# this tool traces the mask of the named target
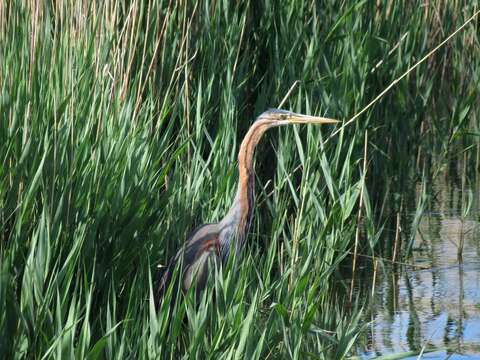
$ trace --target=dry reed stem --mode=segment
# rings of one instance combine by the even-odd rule
[[[363,170],[363,179],[360,191],[359,202],[359,208],[357,216],[357,225],[355,239],[353,260],[352,269],[352,280],[350,290],[349,298],[351,303],[353,293],[353,289],[355,276],[357,259],[358,247],[360,235],[360,227],[362,214],[363,202],[364,190],[365,182],[367,167],[367,163],[368,135],[368,131],[365,131],[364,149]]]
[[[372,287],[371,295],[372,297],[373,298],[375,294],[375,286],[377,274],[378,264],[378,259],[375,259],[374,262],[373,266],[374,270],[373,272]]]
[[[386,58],[388,58],[400,45],[407,36],[410,33],[407,31],[394,46],[387,54]],[[376,65],[371,69],[370,73],[374,73],[383,63],[385,60],[386,59],[381,59],[383,60],[378,61]]]
[[[301,81],[297,80],[296,80],[289,89],[284,97],[281,101],[279,105],[279,108],[281,108],[284,104],[294,89],[299,83]]]
[[[238,63],[239,59],[241,46],[243,41],[245,28],[246,22],[246,18],[245,16],[243,23],[240,36],[239,43],[237,49],[236,57],[233,68],[232,73],[232,81],[234,80]]]
[[[393,252],[392,261],[395,262],[396,260],[397,252],[399,248],[398,247],[400,235],[400,212],[398,212],[396,218],[396,228],[394,244],[394,248]]]

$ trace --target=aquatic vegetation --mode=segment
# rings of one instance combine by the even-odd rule
[[[406,203],[417,202],[412,191],[416,180],[454,172],[457,157],[466,157],[468,177],[477,173],[480,164],[477,107],[479,47],[474,23],[399,84],[397,88],[350,126],[332,137],[330,129],[306,128],[281,129],[263,142],[256,162],[257,208],[240,269],[223,268],[197,308],[189,296],[177,304],[171,315],[166,307],[155,310],[152,292],[158,264],[164,264],[198,223],[218,220],[228,207],[235,191],[237,144],[257,114],[280,104],[291,87],[296,84],[282,106],[293,111],[344,119],[351,117],[409,67],[472,15],[474,6],[466,2],[439,2],[422,7],[410,1],[385,2],[349,1],[232,2],[108,1],[98,2],[0,2],[0,320],[0,358],[160,358],[296,358],[341,358],[351,354],[362,327],[360,301],[348,302],[348,286],[342,283],[339,269],[350,268],[355,238],[361,255],[391,258],[397,217],[404,228]],[[409,234],[401,232],[397,260],[407,261]]]

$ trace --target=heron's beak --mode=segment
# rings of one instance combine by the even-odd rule
[[[289,114],[287,119],[288,123],[295,124],[331,124],[340,122],[340,121],[333,119],[328,118],[311,116],[307,115],[297,114]]]

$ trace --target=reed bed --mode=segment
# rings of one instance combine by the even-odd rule
[[[477,106],[479,78],[478,22],[474,22],[356,121],[331,138],[334,126],[275,129],[263,141],[256,155],[256,215],[241,262],[235,270],[228,264],[212,282],[197,306],[188,295],[171,310],[164,304],[156,311],[153,296],[159,265],[165,264],[196,225],[221,218],[236,191],[236,149],[254,117],[269,107],[277,107],[295,83],[282,107],[296,111],[347,120],[424,54],[470,17],[477,6],[466,1],[318,1],[263,2],[130,0],[125,2],[107,1],[9,1],[0,3],[0,358],[213,358],[217,359],[318,358],[344,358],[350,355],[361,328],[362,299],[351,298],[342,277],[352,264],[352,252],[375,257],[392,257],[397,219],[402,219],[403,203],[416,201],[408,191],[417,180],[444,172],[459,154],[479,167]],[[407,261],[409,233],[401,234],[403,241],[396,250],[395,259]]]

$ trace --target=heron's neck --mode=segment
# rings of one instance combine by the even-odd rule
[[[240,208],[239,215],[239,220],[237,228],[238,235],[244,235],[240,238],[243,240],[249,229],[253,215],[254,199],[254,183],[253,160],[251,158],[248,166],[242,167],[239,164],[239,181],[235,198],[232,207]]]
[[[222,249],[224,256],[228,254],[232,240],[235,241],[235,250],[237,253],[248,232],[253,215],[254,197],[254,185],[253,156],[255,148],[264,131],[254,124],[249,130],[241,144],[238,156],[238,169],[239,181],[236,194],[233,202],[227,214],[220,223],[223,233],[220,237],[220,241]]]
[[[239,180],[235,197],[229,210],[220,223],[222,228],[226,230],[228,234],[220,240],[222,240],[230,242],[234,236],[236,238],[237,242],[242,243],[249,229],[249,228],[253,214],[254,190],[254,179],[252,165],[250,167],[246,168],[239,166]]]

